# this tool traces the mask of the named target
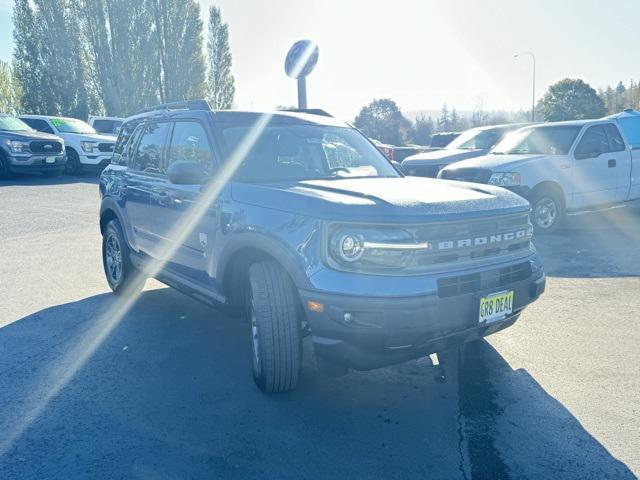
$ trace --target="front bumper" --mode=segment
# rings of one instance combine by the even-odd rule
[[[99,154],[95,155],[79,154],[79,160],[83,170],[92,171],[90,170],[100,171],[104,169],[111,161],[112,153],[105,154]]]
[[[368,370],[406,361],[440,351],[449,347],[489,335],[513,324],[526,306],[536,300],[544,292],[546,279],[539,262],[529,260],[531,268],[527,276],[513,282],[500,283],[505,266],[474,273],[480,281],[472,291],[462,291],[458,294],[453,294],[442,287],[423,295],[400,297],[359,296],[301,290],[300,294],[311,329],[315,353],[333,362],[359,370]],[[497,322],[478,324],[480,297],[505,290],[514,290],[513,314]],[[323,304],[324,309],[321,313],[308,309],[309,301]],[[441,279],[451,279],[456,276],[444,274]],[[463,274],[462,279],[471,277]]]
[[[8,156],[8,167],[11,172],[16,173],[44,172],[53,171],[60,171],[64,170],[66,162],[64,154],[58,154],[50,155],[32,154]],[[56,160],[52,163],[47,162],[47,159],[52,157]]]

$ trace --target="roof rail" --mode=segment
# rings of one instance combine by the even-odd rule
[[[195,100],[186,100],[167,103],[161,104],[154,106],[145,108],[136,113],[138,114],[162,110],[203,110],[210,111],[211,109],[209,104],[207,100],[201,99],[197,99]]]
[[[299,113],[303,113],[329,117],[333,118],[333,116],[324,110],[315,108],[309,109],[302,109],[288,108],[287,108],[279,110],[281,111]]]

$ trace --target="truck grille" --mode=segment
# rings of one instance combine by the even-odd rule
[[[114,143],[99,143],[98,146],[98,150],[101,152],[105,152],[109,153],[114,151]]]
[[[50,154],[59,153],[62,151],[62,143],[55,141],[32,141],[29,148],[32,153],[43,153],[45,154],[52,153]]]
[[[493,259],[525,253],[530,250],[533,231],[527,211],[522,213],[462,221],[403,226],[401,228],[409,233],[416,244],[426,244],[428,247],[415,250],[403,269],[403,274],[418,274],[435,269],[444,268],[456,264],[478,262],[483,259]]]
[[[530,261],[529,261],[510,266],[478,273],[443,278],[438,280],[438,296],[442,298],[473,293],[489,289],[495,289],[511,285],[516,282],[529,278],[532,273]]]
[[[457,168],[455,169],[443,170],[440,175],[440,178],[444,179],[480,183],[484,184],[488,183],[492,173],[491,170],[476,168]]]

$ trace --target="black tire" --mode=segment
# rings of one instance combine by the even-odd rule
[[[549,234],[553,233],[557,230],[564,220],[565,214],[564,202],[559,194],[552,190],[545,189],[534,192],[529,200],[531,208],[530,218],[533,225],[535,234]]]
[[[257,262],[250,267],[246,306],[251,344],[253,377],[257,386],[267,394],[292,390],[296,387],[300,373],[302,361],[302,344],[296,294],[290,277],[275,261]]]
[[[111,220],[105,228],[103,236],[102,247],[102,256],[104,272],[111,290],[118,295],[125,293],[131,295],[139,292],[142,288],[146,279],[139,270],[135,268],[130,259],[130,250],[122,232],[122,228],[117,220]]]
[[[70,148],[66,150],[66,154],[65,173],[68,175],[76,175],[80,173],[82,168],[80,162],[79,157],[76,151]]]
[[[9,165],[3,153],[0,150],[0,179],[7,179],[11,177],[11,173],[9,169]]]

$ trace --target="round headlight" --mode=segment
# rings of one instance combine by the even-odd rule
[[[339,254],[342,259],[347,262],[354,262],[361,258],[364,252],[364,248],[362,239],[356,236],[347,234],[341,237],[339,242],[338,249]]]

